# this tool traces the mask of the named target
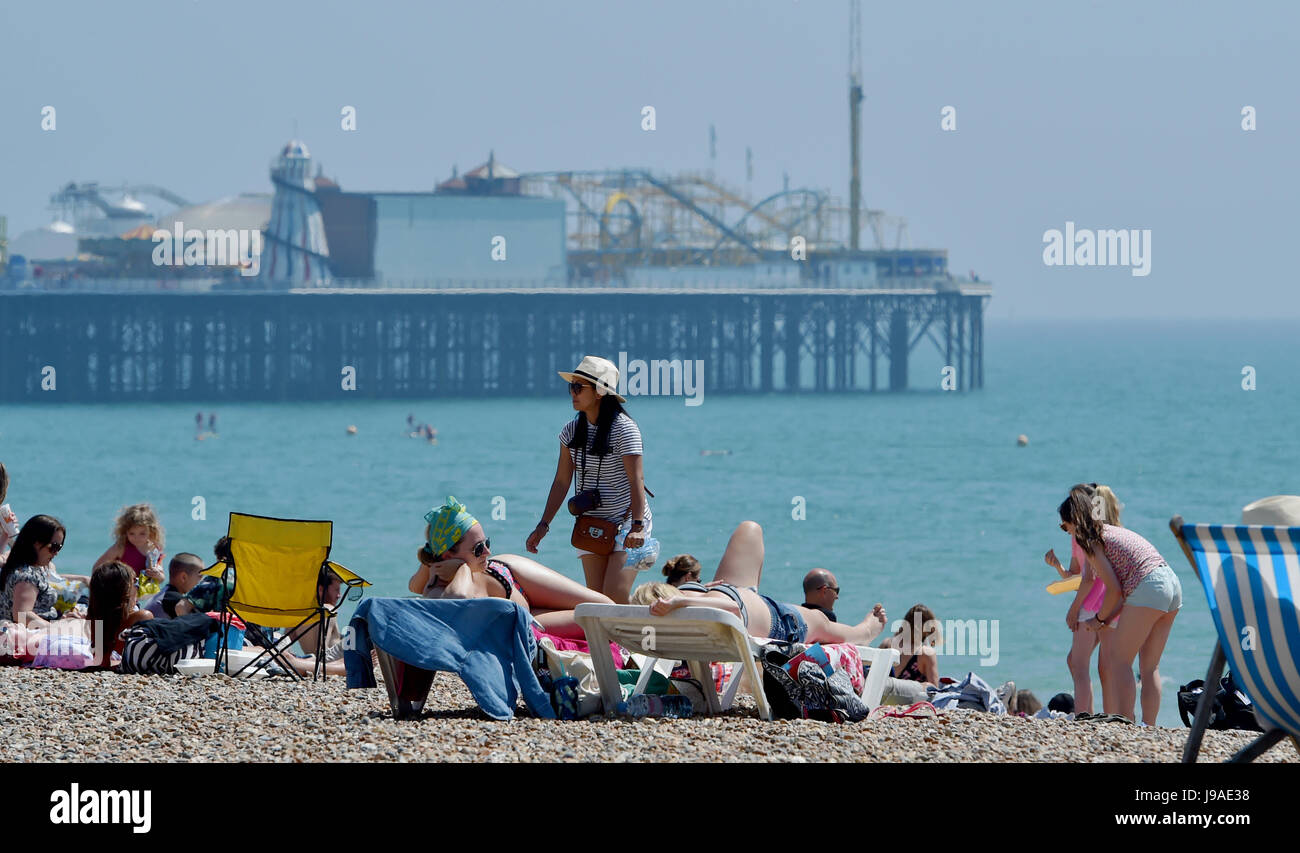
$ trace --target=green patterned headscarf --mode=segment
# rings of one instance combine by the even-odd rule
[[[454,546],[477,522],[469,513],[468,509],[453,496],[448,496],[443,506],[431,509],[424,517],[429,524],[428,546],[434,555],[440,555]]]

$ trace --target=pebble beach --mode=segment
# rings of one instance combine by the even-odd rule
[[[751,697],[741,696],[733,712],[684,720],[624,720],[548,721],[519,716],[512,722],[494,722],[482,714],[458,677],[438,674],[422,717],[411,722],[393,720],[385,689],[346,690],[342,678],[311,682],[233,680],[221,675],[197,678],[71,672],[0,667],[0,742],[5,743],[4,759],[13,762],[790,762],[1050,762],[1091,763],[1179,761],[1188,730],[1125,724],[1033,720],[968,711],[947,712],[934,719],[887,719],[844,725],[807,721],[760,721]],[[1199,760],[1204,763],[1223,761],[1255,737],[1254,732],[1206,732]],[[1300,763],[1295,746],[1286,740],[1257,761]]]

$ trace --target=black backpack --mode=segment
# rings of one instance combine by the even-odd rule
[[[1221,680],[1219,688],[1212,701],[1208,725],[1208,729],[1262,731],[1255,717],[1250,701],[1235,683],[1230,670]],[[1204,681],[1199,679],[1180,687],[1177,698],[1180,716],[1186,726],[1191,727],[1199,700],[1204,691]]]

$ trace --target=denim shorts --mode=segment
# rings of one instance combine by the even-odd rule
[[[1166,612],[1173,612],[1182,608],[1182,591],[1180,581],[1172,569],[1166,564],[1162,564],[1151,571],[1124,601],[1125,607],[1147,607]]]
[[[758,593],[759,597],[764,600],[769,610],[771,625],[768,638],[789,643],[803,643],[807,636],[808,627],[806,622],[795,606],[779,602],[763,593]]]

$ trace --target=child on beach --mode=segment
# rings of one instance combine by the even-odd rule
[[[1072,539],[1071,560],[1068,572],[1063,567],[1051,548],[1045,556],[1045,561],[1056,569],[1063,579],[1082,574],[1081,582],[1066,617],[1066,624],[1073,633],[1071,648],[1067,656],[1067,664],[1074,686],[1077,710],[1084,713],[1092,713],[1092,688],[1090,665],[1092,653],[1099,643],[1099,635],[1095,632],[1079,630],[1079,624],[1095,617],[1105,596],[1106,586],[1096,575],[1078,542]],[[1120,517],[1122,506],[1109,486],[1092,483],[1084,486],[1084,493],[1098,519],[1109,525],[1121,526]]]
[[[892,648],[900,651],[900,663],[892,667],[891,676],[898,679],[920,682],[928,686],[938,686],[939,679],[936,656],[936,648],[942,641],[941,624],[930,609],[919,602],[909,609],[902,623],[893,635],[880,643],[880,648]]]
[[[130,567],[137,578],[138,594],[142,597],[152,596],[159,592],[164,578],[163,568],[165,533],[154,509],[150,504],[144,503],[125,507],[120,512],[113,528],[114,544],[99,557],[94,564],[96,568],[111,562],[120,561]]]

